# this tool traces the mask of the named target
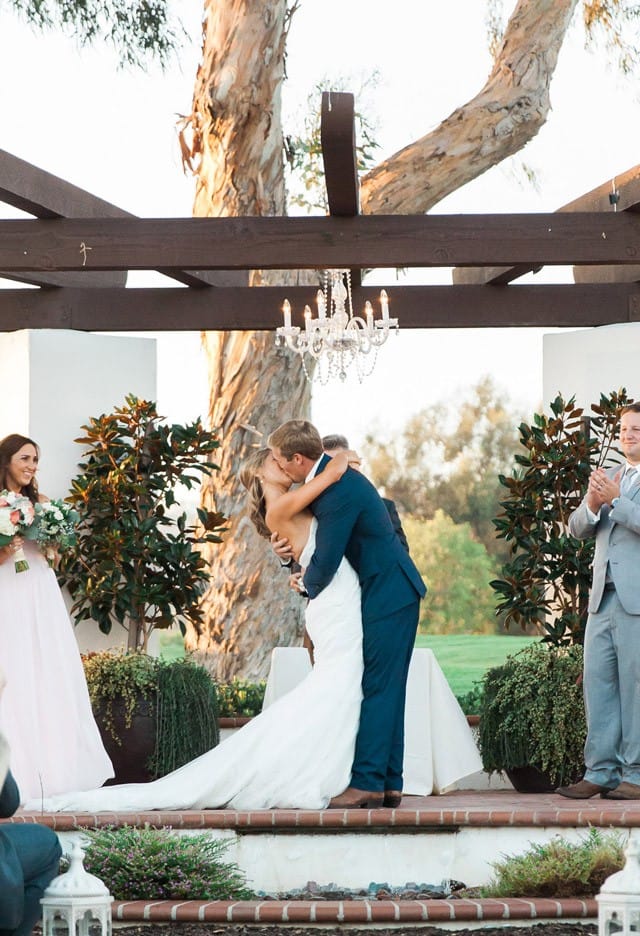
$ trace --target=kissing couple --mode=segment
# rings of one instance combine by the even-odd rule
[[[325,456],[319,432],[306,420],[289,420],[269,435],[268,447],[257,450],[242,465],[240,478],[249,495],[249,513],[258,533],[268,539],[274,533],[288,540],[310,598],[306,610],[306,627],[314,646],[314,666],[307,678],[220,745],[159,780],[58,795],[24,808],[82,812],[223,808],[243,809],[290,808],[307,809],[398,806],[401,798],[404,745],[404,707],[407,676],[417,628],[420,600],[427,588],[390,522],[388,511],[372,484],[349,464],[349,453]]]

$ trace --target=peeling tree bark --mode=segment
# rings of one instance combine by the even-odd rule
[[[187,642],[220,680],[238,675],[253,679],[265,675],[271,647],[298,642],[301,631],[301,601],[286,589],[286,580],[268,546],[258,539],[244,513],[245,496],[237,480],[238,466],[258,439],[247,427],[252,425],[265,434],[285,419],[309,415],[310,393],[298,359],[273,349],[273,334],[208,333],[203,337],[209,362],[211,424],[221,428],[221,467],[203,493],[204,504],[230,516],[230,530],[222,547],[210,547],[207,556],[212,562],[211,584],[204,600],[207,624],[200,633],[189,633]],[[198,177],[194,213],[201,216],[285,214],[285,201],[280,97],[288,22],[286,0],[208,0],[205,6],[203,58],[197,74],[191,128],[193,136],[191,151]],[[520,149],[537,133],[549,114],[549,84],[577,0],[520,0],[509,22],[495,65],[483,90],[430,133],[379,165],[362,180],[362,203],[365,213],[424,213],[445,196]]]
[[[363,214],[416,214],[426,212],[446,196],[521,149],[535,136],[546,121],[550,107],[549,89],[560,50],[578,0],[520,0],[510,19],[492,71],[485,85],[477,96],[455,111],[432,132],[409,145],[374,168],[362,180],[361,199]]]

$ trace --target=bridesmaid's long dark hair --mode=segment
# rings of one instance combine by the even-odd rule
[[[7,436],[0,441],[0,490],[7,490],[7,474],[9,465],[13,456],[24,446],[28,444],[32,445],[36,450],[39,458],[40,452],[38,445],[30,438],[15,433]],[[21,493],[27,496],[31,502],[35,505],[39,499],[37,483],[35,475],[29,484],[21,489]]]

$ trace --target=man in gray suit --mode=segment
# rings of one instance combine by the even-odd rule
[[[620,446],[627,461],[620,467],[606,470],[599,468],[592,472],[585,498],[569,520],[570,533],[579,538],[596,537],[596,544],[584,652],[584,692],[588,731],[585,749],[586,776],[578,783],[558,789],[558,793],[569,798],[586,799],[598,794],[611,799],[640,799],[640,706],[637,699],[640,682],[640,402],[621,409]]]

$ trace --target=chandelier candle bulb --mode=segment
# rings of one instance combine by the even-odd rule
[[[289,301],[285,298],[282,309],[284,318],[284,328],[291,328],[292,323],[291,314],[291,307]]]
[[[365,305],[365,311],[367,327],[369,331],[373,331],[374,327],[373,309],[371,304],[368,300]]]
[[[312,312],[309,306],[307,305],[304,310],[305,330],[308,337],[311,333]]]
[[[319,319],[326,319],[326,306],[324,296],[321,290],[318,290],[316,294],[316,300],[318,308],[318,315]]]
[[[382,319],[385,323],[389,321],[388,296],[386,290],[382,289],[380,294],[380,298],[382,313]]]

